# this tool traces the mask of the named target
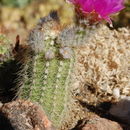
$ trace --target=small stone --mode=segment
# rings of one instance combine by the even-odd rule
[[[120,92],[119,88],[114,88],[113,90],[113,94],[116,99],[118,99],[120,96]]]

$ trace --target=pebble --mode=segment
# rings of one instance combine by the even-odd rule
[[[120,96],[120,92],[119,88],[115,88],[114,87],[113,92],[114,97],[118,99]]]

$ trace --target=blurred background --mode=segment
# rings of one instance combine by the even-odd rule
[[[10,39],[14,41],[15,38],[17,34],[21,35],[24,40],[27,36],[29,30],[33,28],[33,27],[37,22],[38,19],[46,15],[52,10],[57,10],[59,14],[61,20],[61,24],[66,25],[72,22],[74,14],[72,5],[71,5],[64,1],[66,0],[0,0],[0,33],[6,33]],[[113,16],[113,24],[115,28],[121,27],[124,26],[130,26],[130,0],[125,0],[126,8],[117,15]]]

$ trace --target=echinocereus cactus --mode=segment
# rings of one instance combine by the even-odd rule
[[[129,70],[129,57],[130,55],[129,36],[125,34],[129,34],[129,30],[125,29],[120,29],[119,31],[111,30],[104,25],[99,24],[95,25],[96,24],[91,23],[91,25],[83,26],[85,21],[79,20],[81,24],[71,26],[62,30],[60,26],[59,19],[56,12],[52,12],[47,16],[41,19],[37,25],[30,33],[25,50],[20,50],[23,52],[15,56],[20,60],[19,62],[23,64],[19,73],[19,83],[20,89],[18,93],[19,98],[29,99],[40,104],[46,112],[52,122],[57,129],[71,129],[77,122],[79,120],[85,116],[83,108],[79,104],[77,98],[81,101],[86,102],[89,104],[96,105],[102,102],[107,101],[113,101],[121,99],[121,95],[130,95],[126,92],[129,90],[129,79],[130,75]]]

